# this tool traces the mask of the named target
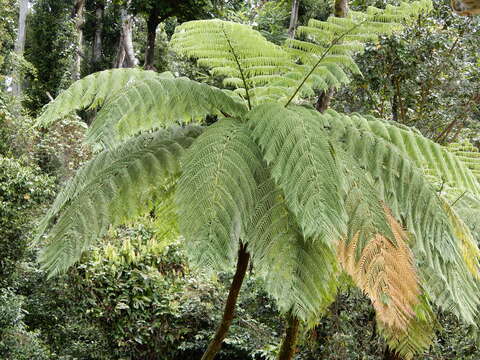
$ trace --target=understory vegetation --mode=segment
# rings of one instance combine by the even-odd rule
[[[210,360],[326,359],[331,360],[476,360],[480,358],[480,20],[478,2],[409,1],[235,0],[175,1],[159,0],[0,0],[0,343],[1,360]]]

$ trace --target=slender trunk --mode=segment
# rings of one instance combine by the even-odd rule
[[[336,0],[335,2],[334,9],[334,13],[335,17],[347,17],[349,9],[348,6],[348,0]]]
[[[322,113],[329,107],[331,100],[334,94],[334,89],[330,88],[325,91],[321,91],[318,96],[317,101],[315,106],[318,111]],[[334,17],[346,17],[348,14],[348,0],[335,0],[334,11]]]
[[[290,38],[294,38],[295,34],[296,26],[297,28],[298,18],[299,6],[300,0],[293,0],[292,3],[292,8],[288,33],[288,37]]]
[[[220,350],[222,343],[226,336],[234,317],[234,312],[237,300],[248,266],[250,256],[246,249],[246,245],[241,244],[239,248],[236,271],[232,281],[223,314],[222,320],[216,332],[207,349],[200,360],[213,360],[216,355]]]
[[[154,70],[155,50],[156,32],[158,25],[160,22],[157,9],[156,8],[150,12],[149,17],[147,23],[147,45],[145,53],[145,57],[144,68],[148,70]]]
[[[384,360],[403,360],[397,353],[392,350],[387,346],[384,352],[383,359]]]
[[[75,20],[75,25],[77,36],[76,52],[72,72],[72,79],[76,80],[80,79],[81,67],[82,52],[83,38],[83,34],[84,16],[83,16],[85,4],[85,0],[76,0],[72,14],[72,16]]]
[[[23,56],[25,46],[26,30],[26,19],[28,11],[28,0],[20,0],[19,5],[19,10],[18,31],[16,40],[15,45],[15,53],[20,56]],[[15,70],[13,85],[12,83],[13,95],[17,96],[21,95],[21,86],[22,82],[21,75]]]
[[[102,60],[103,54],[103,48],[102,39],[103,27],[104,5],[103,0],[97,0],[96,4],[95,15],[95,31],[93,44],[92,59],[93,70],[96,71],[100,70],[100,64]]]
[[[316,102],[315,107],[319,112],[323,113],[329,106],[334,93],[334,88],[330,88],[325,91],[321,91],[318,97]]]
[[[128,13],[126,8],[122,7],[120,11],[121,23],[122,25],[121,32],[115,65],[115,67],[134,67],[138,65],[138,60],[135,56],[133,45],[133,38],[132,34],[133,18]]]
[[[282,343],[279,354],[278,360],[289,360],[293,359],[296,351],[296,347],[298,339],[299,328],[300,322],[296,317],[289,313],[288,320],[288,324],[286,330],[285,336]]]

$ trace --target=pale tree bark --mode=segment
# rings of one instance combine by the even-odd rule
[[[293,39],[295,35],[295,31],[298,23],[298,16],[300,0],[292,0],[292,8],[288,33],[288,37]]]
[[[234,317],[235,308],[238,297],[246,272],[247,272],[250,256],[246,249],[246,245],[241,244],[238,253],[236,272],[232,281],[226,303],[224,309],[223,317],[219,326],[207,349],[200,360],[213,360],[220,350],[223,341],[227,335],[229,329]]]
[[[322,113],[327,110],[330,104],[332,98],[335,92],[333,88],[331,88],[324,91],[320,91],[317,99],[316,106],[315,106],[318,111]],[[334,11],[334,17],[347,17],[349,9],[348,6],[348,0],[335,0]]]
[[[20,56],[23,56],[25,46],[26,30],[26,19],[28,11],[28,0],[19,0],[19,10],[18,31],[14,49],[16,54]],[[17,70],[13,75],[13,82],[12,86],[13,94],[17,96],[21,95],[22,89],[22,82],[21,75]]]
[[[126,7],[122,7],[120,11],[121,22],[122,26],[121,28],[121,32],[115,65],[115,67],[119,68],[123,68],[134,67],[138,65],[139,61],[135,56],[133,44],[133,37],[132,33],[133,23],[133,18],[128,12]]]
[[[74,62],[72,70],[72,79],[76,80],[80,79],[81,67],[81,63],[83,55],[83,32],[84,18],[85,0],[76,0],[74,6],[72,13],[72,18],[75,19],[75,25],[77,38],[76,51]]]
[[[92,61],[93,67],[95,71],[100,70],[99,65],[103,58],[103,47],[102,40],[103,26],[104,6],[105,8],[104,0],[96,0],[95,17],[95,31],[93,45],[92,57]]]

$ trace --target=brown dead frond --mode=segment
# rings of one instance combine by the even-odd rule
[[[346,272],[352,277],[355,282],[367,295],[371,300],[376,311],[378,319],[386,326],[404,331],[415,314],[414,309],[419,300],[420,289],[411,251],[407,244],[407,234],[398,222],[392,216],[389,209],[385,208],[386,214],[397,244],[394,244],[384,236],[377,234],[369,241],[361,251],[358,260],[355,255],[359,238],[358,233],[348,244],[343,240],[339,242],[338,249],[339,260]]]

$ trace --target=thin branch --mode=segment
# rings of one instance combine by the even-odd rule
[[[467,190],[465,190],[465,191],[449,206],[453,208],[454,205],[467,193]]]
[[[249,93],[248,85],[247,85],[243,70],[241,66],[238,58],[231,43],[229,38],[226,33],[224,28],[224,24],[222,22],[222,30],[223,32],[227,42],[230,48],[230,50],[239,69],[245,89],[246,93],[246,96],[249,110],[251,110],[251,105]]]
[[[348,30],[333,40],[332,41],[329,46],[323,53],[318,61],[306,75],[301,82],[294,92],[285,105],[286,108],[294,98],[306,81],[312,74],[320,64],[333,47],[347,35],[357,28],[365,23],[369,19],[365,19]]]

